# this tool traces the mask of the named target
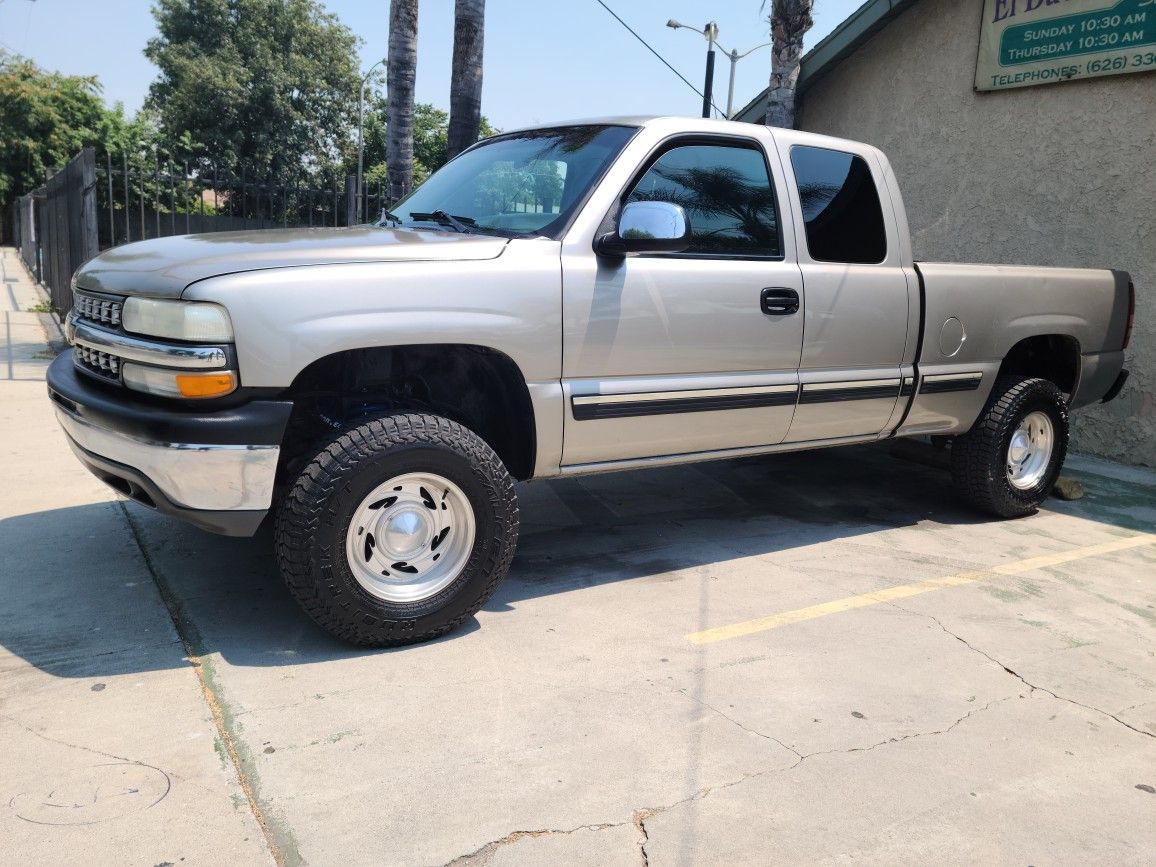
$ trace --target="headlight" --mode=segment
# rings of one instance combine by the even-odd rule
[[[210,303],[161,300],[137,297],[130,297],[125,301],[122,314],[122,325],[126,331],[143,335],[201,342],[231,342],[234,336],[228,314],[224,307]]]
[[[234,391],[237,386],[237,376],[231,371],[188,371],[148,366],[126,362],[121,365],[122,380],[127,387],[138,391],[166,397],[191,399],[219,397]]]

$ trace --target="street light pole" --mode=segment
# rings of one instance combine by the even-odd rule
[[[703,94],[703,103],[702,118],[709,118],[711,114],[715,60],[715,49],[718,33],[718,24],[713,21],[707,23],[701,31],[683,24],[674,19],[669,19],[666,25],[673,29],[685,29],[694,30],[701,33],[708,40],[708,47]]]
[[[355,190],[357,201],[357,216],[358,222],[364,222],[364,205],[362,192],[363,178],[364,148],[363,135],[364,113],[364,93],[366,84],[376,67],[386,63],[388,59],[384,58],[372,65],[363,77],[359,86],[358,115],[358,163]]]
[[[769,42],[754,47],[741,54],[733,49],[728,53],[721,45],[719,46],[727,55],[730,61],[730,71],[726,115],[726,119],[730,120],[733,116],[733,102],[736,67],[739,60],[759,49],[773,44]]]
[[[702,118],[710,118],[711,114],[715,61],[715,42],[718,32],[717,24],[711,21],[704,28],[704,34],[708,41],[708,50],[707,54]]]

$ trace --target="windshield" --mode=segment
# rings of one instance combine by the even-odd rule
[[[577,205],[636,130],[630,127],[593,125],[528,131],[496,137],[455,158],[394,207],[392,215],[404,225],[512,236],[553,236],[564,228]]]

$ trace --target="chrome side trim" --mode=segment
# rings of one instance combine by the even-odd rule
[[[175,505],[197,510],[267,510],[272,502],[274,480],[280,448],[274,445],[215,445],[149,442],[98,427],[56,406],[57,419],[71,441],[88,452],[135,469],[152,480]]]
[[[594,404],[626,403],[709,397],[717,397],[741,395],[781,394],[797,392],[797,386],[793,384],[767,386],[746,386],[723,388],[637,393],[582,395],[575,395],[572,400],[575,406]]]
[[[108,331],[74,318],[72,322],[72,339],[75,344],[85,346],[90,349],[115,355],[122,359],[160,366],[194,369],[224,368],[227,362],[227,352],[224,346],[200,346],[162,343],[129,336]]]

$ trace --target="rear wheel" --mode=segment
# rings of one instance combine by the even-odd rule
[[[339,436],[315,457],[298,478],[279,513],[275,534],[278,562],[289,589],[310,617],[334,636],[361,646],[390,646],[424,641],[450,631],[479,609],[508,570],[516,544],[519,517],[512,481],[499,457],[477,435],[454,422],[437,416],[409,414],[377,418]]]
[[[1059,389],[1051,381],[1035,378],[1001,377],[996,383],[989,401],[970,432],[954,439],[951,454],[952,477],[962,496],[975,507],[1001,517],[1015,517],[1032,514],[1051,492],[1063,463],[1069,439],[1069,420],[1067,406]]]

